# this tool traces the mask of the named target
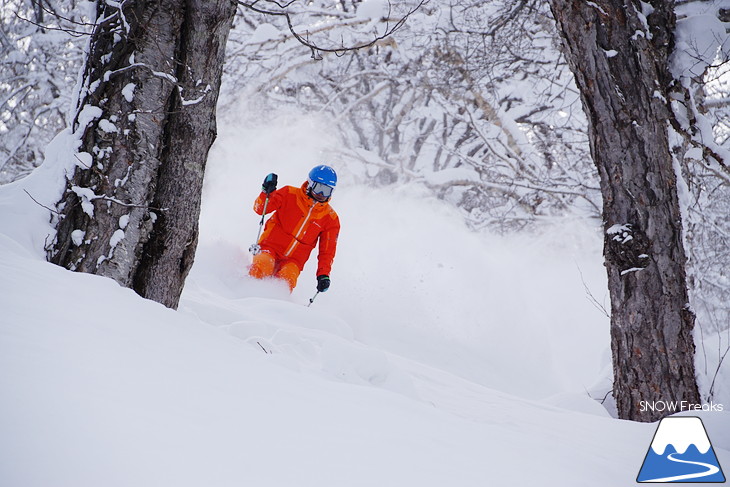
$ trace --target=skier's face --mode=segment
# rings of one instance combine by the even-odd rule
[[[313,182],[308,189],[308,193],[310,197],[319,202],[326,202],[331,198],[334,188],[325,184],[318,182]]]

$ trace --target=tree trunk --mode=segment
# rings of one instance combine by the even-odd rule
[[[132,287],[141,295],[173,308],[177,306],[185,279],[193,262],[197,239],[202,182],[208,151],[216,136],[215,111],[220,85],[225,45],[236,5],[228,0],[175,0],[111,2],[100,0],[98,4],[98,24],[92,35],[73,128],[80,138],[75,172],[69,179],[66,193],[58,205],[59,215],[56,238],[49,252],[49,260],[70,269],[111,277],[124,286]]]
[[[689,306],[685,269],[686,259],[683,243],[682,220],[677,191],[677,176],[669,142],[668,121],[672,115],[667,105],[669,84],[668,57],[671,52],[675,21],[672,1],[652,0],[653,12],[642,12],[642,2],[629,0],[551,0],[552,11],[563,37],[565,53],[581,93],[582,103],[589,121],[589,135],[592,155],[600,175],[605,229],[604,255],[611,301],[611,336],[614,372],[614,395],[621,418],[652,422],[667,414],[646,408],[642,401],[684,401],[696,405],[700,400],[695,378],[693,329],[694,315]]]

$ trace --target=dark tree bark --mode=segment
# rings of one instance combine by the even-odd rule
[[[122,285],[133,288],[141,295],[173,308],[177,306],[185,279],[193,262],[197,240],[202,182],[208,151],[216,136],[215,110],[220,86],[225,45],[236,6],[229,0],[172,0],[112,2],[101,0],[98,5],[98,24],[92,35],[87,61],[83,72],[77,112],[73,127],[81,139],[75,172],[69,177],[66,194],[58,204],[59,214],[56,239],[49,251],[49,260],[70,269],[111,277]]]
[[[700,403],[695,377],[693,329],[694,315],[689,306],[685,269],[686,261],[682,232],[682,220],[677,191],[677,176],[669,142],[668,122],[672,116],[667,103],[671,76],[668,70],[668,57],[671,52],[675,22],[673,1],[652,0],[653,12],[642,12],[642,3],[637,0],[551,0],[552,11],[564,40],[564,50],[581,93],[583,106],[589,121],[589,135],[592,155],[601,179],[605,233],[604,254],[611,300],[611,336],[614,372],[614,392],[620,417],[640,421],[655,421],[668,412],[641,411],[641,401],[687,401],[692,404]]]

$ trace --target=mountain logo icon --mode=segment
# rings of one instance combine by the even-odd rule
[[[637,482],[648,483],[689,482],[696,483],[724,483],[726,479],[721,468],[702,421],[699,417],[667,417],[660,421],[637,478]]]

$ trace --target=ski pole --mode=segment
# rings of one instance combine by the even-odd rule
[[[309,304],[308,303],[307,307],[310,307],[314,300],[320,292],[321,291],[317,291],[313,297],[311,299],[310,297]]]
[[[253,255],[257,255],[261,251],[260,247],[258,243],[262,230],[266,213],[266,211],[269,199],[269,194],[267,194],[264,205],[262,215],[258,232],[255,243],[250,246],[249,250]]]

